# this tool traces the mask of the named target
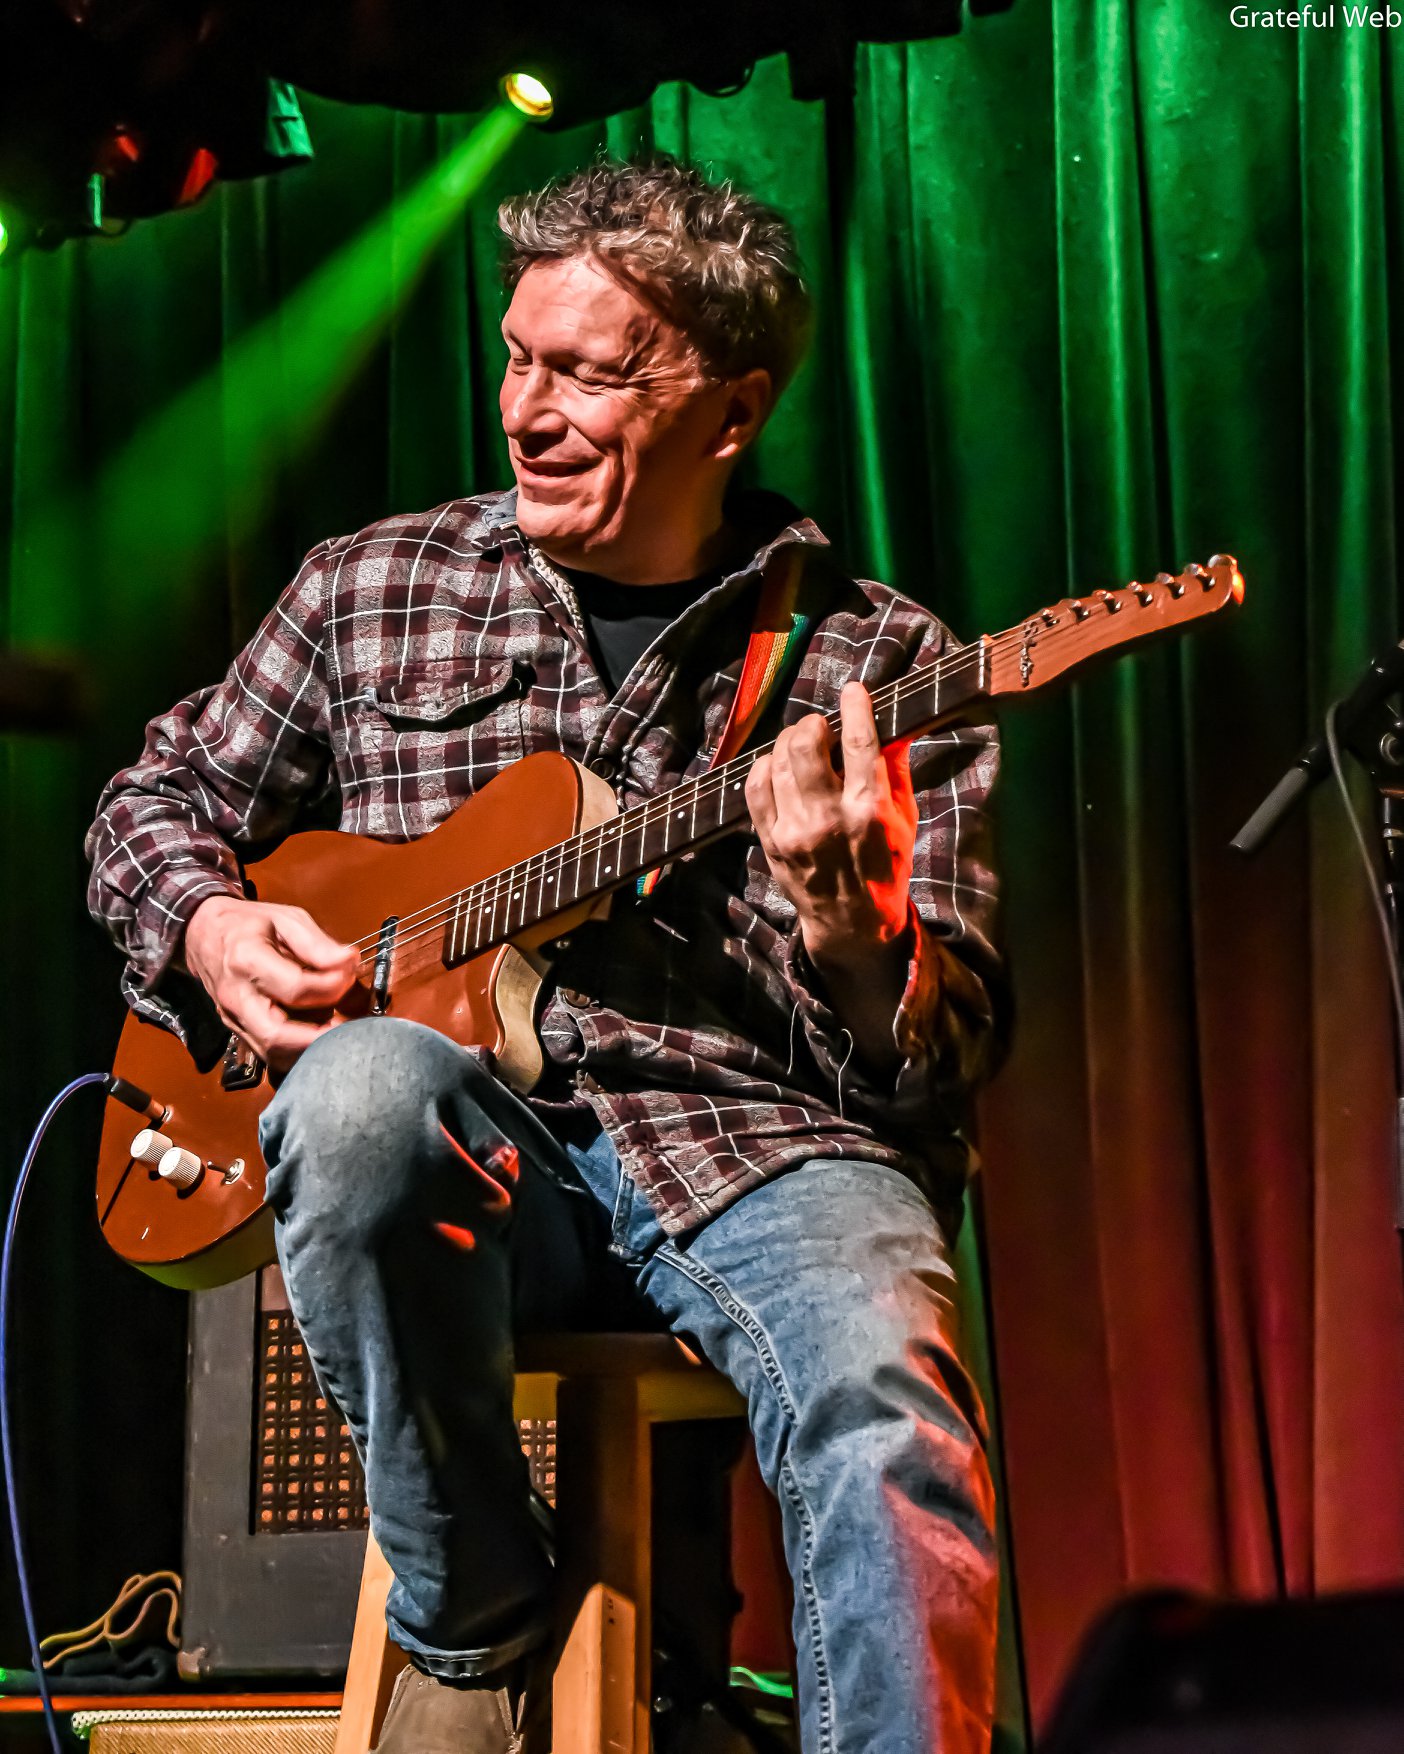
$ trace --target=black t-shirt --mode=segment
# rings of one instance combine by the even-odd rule
[[[568,575],[586,626],[593,658],[612,696],[652,641],[722,576],[717,570],[689,580],[655,585],[623,585],[596,575],[572,571]]]

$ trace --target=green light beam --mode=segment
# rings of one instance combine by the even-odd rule
[[[122,619],[159,613],[173,568],[187,568],[217,540],[237,544],[255,529],[279,470],[308,444],[417,282],[453,222],[528,123],[505,104],[490,113],[413,188],[305,280],[276,310],[227,347],[215,367],[150,418],[101,473],[91,494],[68,495],[45,516],[26,562],[54,574],[50,561],[72,554],[73,522],[101,531],[100,552],[122,568]],[[16,593],[34,609],[12,633],[25,643],[60,643],[82,616],[82,605],[65,604],[62,588]]]

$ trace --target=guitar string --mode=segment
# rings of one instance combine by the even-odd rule
[[[396,921],[393,947],[396,953],[436,931],[468,907],[480,918],[490,908],[493,915],[505,894],[509,902],[545,875],[553,855],[560,873],[572,862],[578,871],[592,852],[601,856],[611,835],[623,846],[634,832],[639,831],[641,850],[645,833],[675,807],[677,788],[564,841],[559,842]],[[979,665],[986,651],[992,654],[1024,639],[1030,622],[1042,616],[1040,611],[1016,626],[971,645],[882,687],[872,697],[875,714]],[[773,742],[698,776],[693,782],[692,814],[735,781],[737,771],[775,748]],[[375,964],[384,926],[351,942],[360,952],[361,965]],[[622,873],[610,887],[617,887],[629,879]],[[585,898],[577,896],[561,910]],[[566,848],[574,848],[573,857],[567,858]]]
[[[531,866],[571,847],[577,848],[572,861],[578,866],[592,853],[600,853],[612,835],[622,844],[637,829],[646,830],[676,806],[678,792],[696,787],[692,808],[716,795],[719,780],[723,791],[738,768],[775,748],[773,742],[704,773],[672,790],[540,851],[497,873],[490,874],[396,923],[398,930],[432,911],[436,926],[469,898],[481,910],[500,901],[503,890],[532,881]],[[1041,619],[1041,610],[1021,623],[896,679],[871,695],[875,714],[955,678],[971,667],[978,668],[987,649],[993,656],[1009,645],[1023,641],[1030,622]],[[379,929],[351,942],[373,953],[380,936]],[[826,715],[836,733],[840,727],[837,710]],[[1093,611],[1073,623],[1079,626]],[[567,863],[562,855],[560,869]]]
[[[758,749],[694,780],[682,800],[672,793],[645,802],[592,827],[579,836],[542,849],[502,871],[483,878],[407,922],[417,929],[402,933],[397,924],[395,947],[406,946],[456,916],[493,917],[502,904],[512,905],[535,886],[539,886],[539,903],[547,900],[546,884],[563,877],[561,912],[584,898],[576,890],[592,856],[595,862],[593,889],[613,888],[652,865],[669,862],[675,850],[667,846],[645,854],[646,837],[675,811],[691,819],[684,849],[727,825],[721,821],[699,831],[697,819],[718,799],[742,786],[745,774],[766,749]],[[625,849],[637,834],[639,861],[629,861]],[[362,960],[372,960],[374,952],[367,949]],[[603,860],[611,851],[615,857],[606,865]],[[573,867],[575,884],[568,880]]]
[[[437,925],[470,901],[484,911],[490,903],[495,906],[505,894],[546,874],[546,866],[554,856],[562,873],[569,862],[579,869],[592,854],[602,855],[612,836],[622,845],[637,831],[644,834],[678,806],[678,793],[692,793],[691,815],[734,782],[739,771],[775,745],[771,744],[699,775],[692,781],[611,818],[561,842],[557,842],[500,871],[488,875],[396,922],[396,946],[411,941],[404,928],[421,924]],[[352,943],[365,947],[365,958],[375,956],[383,928]],[[875,696],[874,706],[881,709],[892,703]],[[531,869],[540,862],[540,872]]]
[[[555,856],[559,874],[572,862],[578,871],[591,853],[602,854],[610,835],[616,835],[621,847],[636,830],[642,835],[675,807],[677,788],[637,807],[638,818],[628,822],[631,812],[624,812],[577,836],[545,848],[503,871],[488,876],[396,922],[393,949],[396,954],[438,931],[466,909],[480,919],[487,912],[495,913],[505,894],[509,901],[546,874],[549,861]],[[882,687],[872,697],[875,714],[980,666],[986,649],[993,653],[1024,639],[1027,621],[983,642],[963,647],[948,659],[926,665]],[[734,784],[737,772],[774,748],[773,742],[698,776],[691,784],[695,790],[691,810],[694,820],[698,809]],[[384,927],[352,942],[358,949],[364,944],[359,961],[373,968]],[[607,888],[617,888],[629,879],[622,873]],[[578,896],[562,904],[561,912],[585,898]],[[533,874],[532,867],[540,862],[541,870]],[[567,859],[566,848],[577,849]]]
[[[494,917],[501,900],[516,901],[523,890],[544,878],[554,857],[558,876],[573,862],[578,873],[591,852],[601,856],[612,836],[621,849],[637,830],[641,838],[677,804],[677,793],[687,788],[677,787],[574,837],[545,848],[500,872],[481,878],[452,895],[396,922],[396,950],[435,932],[456,914]],[[1022,622],[885,685],[872,696],[875,712],[880,712],[979,665],[986,649],[993,655],[1025,638],[1031,621],[1042,619],[1042,610]],[[689,785],[695,789],[691,809],[694,820],[699,807],[733,784],[738,771],[775,747],[771,743],[699,776]],[[619,872],[608,885],[596,885],[597,890],[617,888],[665,854],[646,856],[638,866]],[[354,942],[368,945],[360,960],[372,964],[378,951],[378,931]],[[578,894],[553,911],[564,911],[586,898]],[[516,930],[550,915],[545,913],[532,922],[523,917]],[[419,925],[421,929],[401,935],[405,925]],[[485,949],[498,936],[494,930],[493,938],[472,948]],[[837,732],[838,713],[826,715]],[[1070,625],[1077,626],[1089,618],[1091,611]],[[568,860],[566,849],[576,849]],[[1206,588],[1215,581],[1205,578]]]
[[[699,774],[686,786],[677,786],[577,835],[535,852],[519,863],[493,873],[397,922],[397,948],[412,940],[402,936],[405,926],[427,923],[431,915],[435,926],[454,914],[470,896],[481,908],[500,899],[505,891],[533,881],[530,867],[559,853],[562,869],[569,863],[579,866],[593,852],[602,852],[613,834],[623,843],[637,831],[646,831],[676,808],[678,791],[694,791],[691,814],[733,783],[738,772],[775,747],[768,744]],[[911,695],[928,691],[934,681],[949,681],[978,662],[979,650],[962,646],[963,661],[949,660],[949,669],[936,662],[881,688],[871,699],[876,713],[898,703],[905,685]],[[365,945],[365,959],[375,957],[384,927],[352,942],[358,947]],[[569,860],[564,849],[572,849]]]
[[[617,836],[621,845],[637,831],[642,836],[676,807],[676,793],[690,788],[694,793],[690,814],[735,783],[738,771],[774,748],[773,742],[707,771],[684,787],[680,786],[572,837],[559,842],[396,921],[394,947],[396,952],[439,929],[469,902],[479,914],[496,907],[506,893],[514,900],[516,891],[545,875],[547,862],[556,854],[561,872],[569,862],[579,868],[592,853],[602,854],[611,835]],[[938,679],[944,683],[979,665],[983,647],[972,646],[883,687],[872,696],[875,713],[931,688]],[[361,953],[361,962],[374,965],[384,926],[351,942]],[[1022,628],[991,637],[990,648],[1024,636]],[[542,870],[533,875],[531,867],[540,861]]]

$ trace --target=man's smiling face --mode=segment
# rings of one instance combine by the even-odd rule
[[[501,415],[518,488],[518,522],[523,532],[560,564],[630,580],[637,558],[655,546],[649,535],[667,521],[700,528],[716,511],[731,459],[726,447],[730,391],[704,375],[683,331],[588,256],[534,264],[522,273],[502,326],[509,354],[500,397]]]

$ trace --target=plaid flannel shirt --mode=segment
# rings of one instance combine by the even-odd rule
[[[539,748],[559,749],[610,781],[622,806],[656,795],[705,769],[734,698],[764,563],[778,543],[800,544],[822,607],[790,682],[751,739],[754,745],[811,710],[832,710],[848,677],[876,687],[952,648],[952,638],[927,609],[883,586],[846,577],[816,526],[767,494],[741,501],[756,537],[753,558],[704,593],[652,644],[611,699],[550,568],[533,564],[509,493],[454,501],[424,514],[390,518],[316,547],[224,679],[151,721],[142,757],[109,782],[88,839],[91,910],[127,955],[124,994],[139,1015],[210,1043],[218,1024],[212,1006],[177,958],[185,921],[206,896],[242,893],[240,860],[310,822],[398,842],[426,833],[507,764]],[[567,1127],[588,1103],[670,1234],[685,1233],[761,1180],[812,1157],[857,1157],[897,1165],[921,1180],[946,1222],[956,1221],[970,1153],[960,1133],[969,1092],[996,1055],[1003,1010],[1001,966],[990,932],[995,900],[984,805],[998,765],[995,735],[983,724],[925,735],[910,747],[919,816],[911,894],[916,943],[893,1031],[901,1068],[885,1082],[870,1077],[804,954],[795,918],[753,834],[730,835],[672,864],[649,896],[617,892],[609,919],[576,931],[546,985],[539,1023],[548,1069],[531,1100]]]

